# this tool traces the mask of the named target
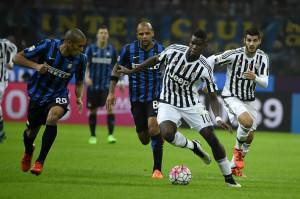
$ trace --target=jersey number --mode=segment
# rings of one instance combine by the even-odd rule
[[[56,104],[67,104],[68,100],[67,102],[67,98],[56,98]]]

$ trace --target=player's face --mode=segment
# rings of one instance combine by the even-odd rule
[[[80,39],[79,41],[75,42],[70,42],[70,49],[69,47],[70,53],[71,55],[75,56],[81,53],[83,53],[84,49],[86,45],[86,39]]]
[[[200,56],[200,55],[203,51],[207,45],[207,42],[206,41],[201,39],[194,36],[192,36],[192,37],[189,44],[189,54],[192,56],[198,56],[196,57]]]
[[[105,28],[103,29],[99,29],[97,33],[97,40],[101,42],[106,42],[108,40],[109,36],[108,30]]]
[[[140,42],[143,47],[146,47],[150,45],[152,41],[153,35],[154,37],[154,33],[153,31],[150,27],[146,26],[139,26],[137,29],[137,38]]]
[[[246,35],[246,37],[244,39],[244,43],[246,47],[247,52],[251,53],[255,53],[258,47],[261,43],[261,38],[260,40],[259,36]]]

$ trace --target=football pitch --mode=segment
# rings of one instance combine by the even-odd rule
[[[0,146],[0,199],[7,199],[46,199],[51,198],[60,199],[93,199],[155,199],[166,198],[171,199],[175,198],[190,199],[194,198],[201,199],[241,199],[245,198],[254,199],[295,199],[300,198],[300,135],[276,133],[257,132],[251,150],[246,158],[246,164],[245,173],[248,178],[235,178],[243,186],[240,190],[226,187],[215,160],[208,167],[196,156],[191,151],[174,147],[165,142],[164,147],[163,169],[164,179],[160,180],[151,179],[152,165],[152,154],[150,145],[145,146],[140,143],[133,128],[121,127],[115,127],[116,144],[107,144],[107,131],[105,127],[97,126],[98,145],[88,145],[89,129],[87,125],[58,125],[58,135],[45,163],[43,173],[39,176],[35,176],[29,173],[23,173],[20,169],[20,161],[23,154],[22,132],[25,127],[25,123],[5,123],[7,138]],[[168,172],[174,165],[185,165],[192,171],[192,179],[189,185],[171,185],[168,179]],[[217,130],[217,135],[225,147],[229,158],[231,158],[234,135]],[[212,154],[208,146],[199,134],[192,130],[180,129],[186,136],[192,139],[199,139],[207,151]],[[37,147],[34,156],[34,161],[40,149],[42,129],[35,143]]]

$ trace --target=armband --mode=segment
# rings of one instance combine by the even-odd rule
[[[117,83],[119,79],[117,76],[114,76],[112,74],[110,80],[113,81],[115,81]]]

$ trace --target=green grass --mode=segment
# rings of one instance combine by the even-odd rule
[[[282,133],[257,133],[254,142],[246,159],[246,165],[245,172],[249,178],[237,180],[244,186],[239,190],[226,188],[216,162],[208,166],[204,165],[199,159],[188,150],[177,148],[165,143],[164,149],[163,172],[166,177],[162,180],[151,180],[152,160],[152,153],[150,147],[140,144],[133,128],[116,127],[115,134],[118,140],[117,144],[107,144],[106,139],[107,134],[105,127],[97,127],[97,132],[100,142],[96,145],[88,145],[88,139],[89,133],[88,126],[74,125],[59,125],[57,138],[47,158],[42,175],[37,177],[28,173],[23,173],[20,169],[20,162],[23,152],[22,134],[25,124],[21,123],[5,123],[7,138],[4,143],[0,144],[0,199],[16,199],[35,198],[44,199],[53,198],[58,199],[63,198],[82,199],[97,198],[112,199],[116,198],[145,199],[175,198],[220,199],[248,198],[255,199],[293,199],[300,198],[300,136]],[[171,185],[168,180],[168,172],[172,166],[183,164],[189,167],[193,176],[190,184],[186,186]],[[217,134],[226,149],[229,158],[231,158],[232,148],[234,141],[234,136],[217,129]],[[187,137],[201,139],[205,149],[209,149],[207,145],[194,130],[181,130]],[[36,159],[40,147],[42,131],[36,141],[37,150],[34,155]]]

